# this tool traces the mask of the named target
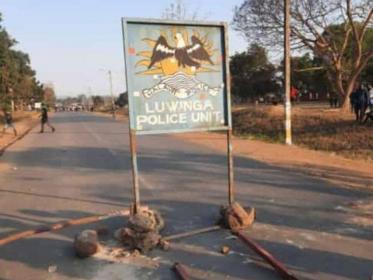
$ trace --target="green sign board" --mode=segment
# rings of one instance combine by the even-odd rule
[[[179,22],[131,19],[123,19],[123,29],[126,73],[130,121],[130,129],[136,134],[151,134],[194,131],[221,130],[227,130],[231,127],[229,86],[227,60],[227,29],[224,23]]]

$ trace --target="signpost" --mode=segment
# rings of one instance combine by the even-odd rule
[[[201,131],[226,131],[227,137],[229,203],[233,203],[233,169],[231,115],[230,106],[230,85],[228,61],[227,34],[227,25],[224,23],[165,21],[126,18],[122,20],[123,29],[126,75],[129,105],[130,139],[133,179],[134,212],[138,212],[140,201],[136,145],[136,135]]]

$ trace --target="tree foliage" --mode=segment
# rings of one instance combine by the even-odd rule
[[[273,92],[271,93],[277,92],[279,87],[276,81],[275,75],[276,71],[275,67],[268,60],[266,50],[262,47],[256,44],[252,44],[246,52],[237,53],[231,57],[230,64],[230,68],[232,89],[232,93],[235,98],[245,101],[257,96],[261,96],[267,93]]]
[[[318,58],[313,56],[309,53],[307,53],[302,56],[294,57],[291,58],[291,84],[301,91],[324,92],[335,92],[335,88],[328,79],[326,71],[323,67],[321,62]]]
[[[92,99],[94,108],[98,108],[104,106],[105,103],[103,97],[98,95],[94,95],[93,97],[92,95]]]
[[[291,36],[293,49],[308,50],[321,61],[327,73],[329,80],[333,81],[338,92],[345,100],[344,107],[348,109],[348,98],[352,91],[357,80],[373,57],[373,23],[372,19],[373,13],[372,0],[331,0],[327,1],[321,0],[291,0]],[[283,44],[283,1],[273,0],[244,0],[243,4],[236,8],[233,22],[235,29],[241,32],[250,40],[254,40],[267,46],[276,47]]]
[[[128,103],[128,94],[127,92],[123,92],[122,94],[121,92],[115,102],[115,105],[120,106],[118,107],[123,107],[127,105]]]
[[[29,103],[33,100],[41,100],[43,95],[42,85],[38,82],[35,76],[35,71],[31,68],[29,55],[19,50],[15,50],[14,47],[18,42],[14,39],[13,39],[2,24],[2,18],[0,13],[0,107],[8,107],[12,99],[16,105],[22,106],[25,104]]]
[[[45,104],[49,106],[47,107],[54,107],[56,101],[56,97],[53,85],[45,85],[43,88],[43,99]]]

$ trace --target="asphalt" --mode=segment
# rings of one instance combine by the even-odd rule
[[[128,207],[131,202],[131,170],[127,124],[90,113],[56,113],[51,121],[58,131],[39,134],[36,128],[6,151],[0,160],[0,239],[10,234],[63,220],[100,214]],[[368,214],[350,207],[351,203],[372,201],[372,192],[343,188],[321,179],[309,176],[278,166],[271,165],[235,155],[236,199],[243,205],[257,208],[257,222],[246,233],[267,249],[301,279],[369,279],[373,273],[373,229],[371,224],[362,223]],[[56,232],[42,234],[0,247],[0,280],[27,279],[177,279],[170,268],[175,261],[186,263],[197,279],[279,279],[276,273],[227,231],[214,232],[183,239],[174,243],[171,251],[154,250],[146,257],[119,264],[96,258],[82,260],[75,258],[72,248],[72,240],[75,234],[86,228],[96,228],[98,223],[64,229]],[[197,146],[170,135],[138,136],[141,202],[159,210],[166,220],[164,235],[186,231],[214,224],[219,216],[219,206],[227,203],[227,164],[225,154]],[[113,218],[103,222],[110,228],[118,228],[126,222],[124,218]],[[221,245],[228,245],[231,249],[230,255],[224,256],[219,253]],[[56,271],[48,272],[49,266],[56,266]]]

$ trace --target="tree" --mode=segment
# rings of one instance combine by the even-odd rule
[[[120,93],[119,96],[115,102],[115,106],[116,105],[120,107],[123,107],[128,104],[128,93],[126,92],[122,92],[124,93]]]
[[[232,93],[234,97],[245,101],[251,98],[264,95],[266,93],[272,92],[272,93],[277,91],[279,87],[276,82],[275,75],[276,69],[268,60],[266,50],[262,47],[256,44],[252,44],[246,52],[237,53],[230,58],[230,70],[232,82]]]
[[[43,87],[44,91],[44,103],[48,105],[48,107],[54,107],[56,100],[55,92],[53,86],[51,85],[46,85]]]
[[[367,65],[364,69],[361,74],[361,80],[364,81],[369,84],[373,86],[373,60],[370,60]]]
[[[13,39],[2,25],[1,12],[0,14],[0,105],[3,107],[9,107],[12,101],[23,108],[24,104],[32,102],[32,100],[38,99],[43,93],[42,87],[35,77],[36,73],[31,67],[29,55],[21,51],[13,49],[17,42],[15,39]]]
[[[13,100],[17,103],[22,107],[26,104],[30,102],[33,96],[34,82],[36,81],[32,78],[35,76],[35,71],[31,69],[29,55],[21,51],[10,50],[11,60],[12,63],[9,65],[11,86],[13,91],[12,96]]]
[[[373,10],[371,0],[332,0],[328,1],[320,0],[293,0],[291,7],[292,20],[291,25],[291,36],[293,49],[303,50],[308,49],[322,61],[329,79],[334,82],[338,92],[344,99],[343,108],[347,111],[349,104],[349,97],[359,77],[373,56],[373,35],[372,22]],[[283,21],[283,1],[273,0],[244,0],[243,4],[236,8],[233,22],[235,29],[243,33],[248,39],[257,40],[265,45],[278,46],[282,43]]]
[[[291,84],[297,88],[303,91],[324,92],[335,91],[332,85],[329,81],[325,70],[322,65],[321,61],[316,57],[312,57],[311,53],[307,53],[302,56],[296,57],[291,57]]]
[[[94,108],[98,108],[104,106],[104,102],[105,104],[103,97],[102,97],[98,95],[94,95],[96,96],[92,96],[92,99]]]
[[[16,41],[12,39],[5,29],[1,24],[3,20],[0,13],[0,101],[2,106],[4,106],[10,102],[10,88],[11,84],[10,77],[10,73],[11,58],[10,51],[11,47],[15,45]]]

